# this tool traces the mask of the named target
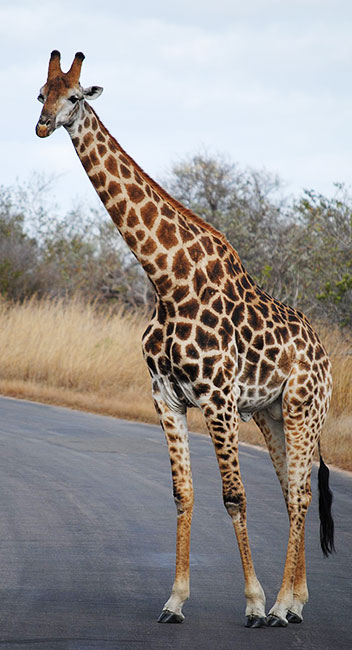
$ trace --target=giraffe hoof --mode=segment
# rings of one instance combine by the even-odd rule
[[[303,620],[303,618],[297,614],[289,610],[288,609],[287,615],[287,619],[289,623],[298,624],[302,622]]]
[[[289,624],[287,620],[277,616],[273,614],[270,614],[267,618],[267,625],[271,627],[285,627]]]
[[[254,615],[250,615],[246,617],[246,622],[245,627],[250,628],[258,628],[267,626],[267,618]]]
[[[163,610],[160,615],[158,619],[158,623],[165,623],[178,624],[183,622],[185,617],[181,614],[177,614],[168,610]]]

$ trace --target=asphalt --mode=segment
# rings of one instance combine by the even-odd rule
[[[220,479],[212,445],[206,436],[192,434],[190,439],[195,492],[195,510],[192,531],[191,568],[191,598],[184,608],[186,619],[182,625],[159,625],[156,620],[169,593],[173,581],[176,516],[171,490],[171,479],[167,451],[161,430],[157,427],[0,397],[0,576],[1,580],[0,649],[77,650],[194,650],[267,649],[342,650],[352,647],[351,584],[352,524],[352,474],[331,472],[337,553],[328,559],[323,558],[320,548],[315,468],[313,480],[313,501],[307,520],[307,557],[310,600],[304,611],[304,623],[283,629],[245,629],[242,570],[230,520],[222,504]],[[242,445],[240,455],[242,473],[247,492],[249,531],[256,570],[266,592],[268,609],[274,600],[282,576],[288,527],[282,495],[267,453]]]

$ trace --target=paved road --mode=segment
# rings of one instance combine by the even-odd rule
[[[186,620],[183,625],[157,625],[156,619],[171,587],[174,563],[175,510],[171,494],[171,481],[166,447],[160,428],[0,397],[0,567],[1,579],[0,648],[51,650],[162,650],[299,649],[346,649],[351,647],[352,632],[351,599],[352,477],[335,471],[332,476],[338,554],[326,560],[319,549],[316,489],[308,520],[308,570],[311,601],[306,607],[304,624],[282,629],[245,630],[242,572],[230,520],[222,505],[220,480],[212,446],[206,437],[194,434],[190,437],[196,498],[192,540],[192,597],[185,607]],[[241,464],[248,497],[249,529],[257,571],[266,591],[269,606],[273,600],[281,578],[287,534],[287,521],[282,497],[268,457],[263,451],[243,446],[241,454]]]

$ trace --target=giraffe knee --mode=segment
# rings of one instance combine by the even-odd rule
[[[193,489],[191,489],[180,491],[174,489],[173,493],[175,505],[176,505],[177,513],[179,515],[183,514],[184,512],[188,512],[192,511],[193,507]]]
[[[302,490],[297,493],[288,495],[288,512],[293,514],[298,512],[301,513],[306,513],[310,505],[312,499],[312,495],[311,490],[306,490],[304,491]]]
[[[246,508],[246,499],[244,493],[237,493],[231,492],[233,493],[228,493],[223,495],[224,505],[228,513],[232,518],[237,516],[241,512],[243,512]]]

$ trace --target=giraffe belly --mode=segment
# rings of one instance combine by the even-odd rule
[[[282,388],[274,393],[270,392],[266,395],[258,395],[248,396],[245,391],[241,392],[238,402],[238,410],[241,420],[246,422],[250,420],[257,411],[266,409],[273,420],[279,421],[282,420]]]

